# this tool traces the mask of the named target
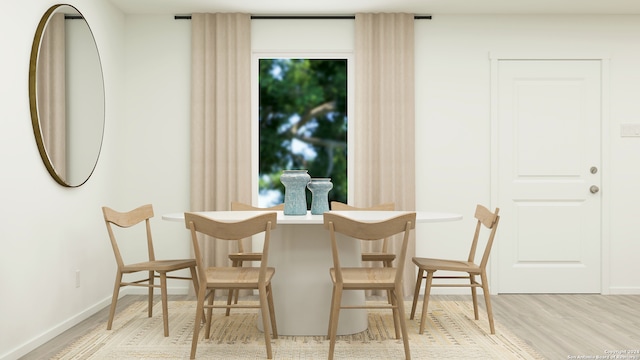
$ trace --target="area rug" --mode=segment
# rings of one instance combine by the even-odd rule
[[[56,355],[55,359],[189,359],[196,304],[192,301],[169,301],[170,337],[164,337],[160,304],[156,304],[153,318],[147,318],[146,302],[139,301],[116,313],[112,330],[107,331],[106,326],[100,326],[85,335]],[[461,301],[442,301],[432,300],[424,334],[418,334],[419,320],[407,320],[412,359],[544,359],[523,341],[496,322],[496,335],[490,335],[485,313],[480,315],[482,320],[474,320],[471,302]],[[263,334],[256,327],[257,309],[236,309],[230,317],[225,317],[222,310],[214,314],[211,339],[204,339],[202,330],[197,350],[197,359],[267,359]],[[402,340],[396,339],[390,310],[369,310],[369,328],[364,332],[338,337],[334,358],[352,360],[405,359]],[[272,341],[274,359],[327,359],[329,343],[324,336],[282,336]],[[411,304],[407,303],[406,309],[410,310]]]

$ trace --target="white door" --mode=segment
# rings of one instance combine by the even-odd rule
[[[601,175],[601,111],[602,105],[601,60],[499,60],[497,64],[497,86],[498,202],[501,212],[498,246],[499,293],[601,293],[601,195],[599,191]]]

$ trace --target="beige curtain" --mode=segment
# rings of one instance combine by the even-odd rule
[[[64,13],[53,14],[50,19],[43,34],[38,54],[37,75],[36,83],[37,87],[37,95],[38,113],[42,138],[48,157],[56,172],[61,179],[66,180],[66,85],[65,22]]]
[[[349,187],[354,193],[355,206],[369,206],[386,202],[395,202],[397,210],[415,210],[415,153],[414,46],[414,14],[366,14],[358,13],[355,19],[355,117],[354,150],[353,159],[355,163],[353,182]],[[412,236],[407,255],[404,272],[404,291],[407,296],[413,294],[415,271],[410,258],[415,255],[415,236]],[[400,245],[400,241],[393,241],[392,251],[397,251]],[[363,247],[363,251],[371,250]]]
[[[251,69],[250,18],[249,14],[192,14],[192,39],[191,174],[191,211],[216,210],[229,210],[231,200],[251,203],[251,108],[250,73]],[[201,250],[206,266],[229,266],[228,253],[236,247],[222,242],[202,241]]]

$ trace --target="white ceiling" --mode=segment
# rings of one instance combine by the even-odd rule
[[[640,0],[109,0],[126,14],[189,14],[199,12],[243,12],[255,15],[352,15],[358,12],[405,12],[420,15],[459,14],[628,14],[640,14]]]

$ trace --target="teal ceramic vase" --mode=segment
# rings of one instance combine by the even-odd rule
[[[284,209],[283,211],[284,215],[306,215],[307,211],[306,190],[306,186],[310,180],[310,176],[307,172],[307,170],[284,170],[280,178],[281,183],[285,186]]]
[[[312,178],[307,185],[307,188],[311,191],[312,195],[311,214],[316,215],[320,215],[329,210],[328,195],[329,191],[333,188],[333,185],[330,178]]]

